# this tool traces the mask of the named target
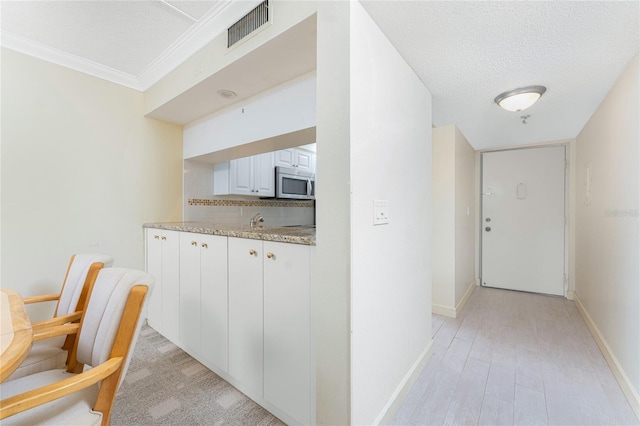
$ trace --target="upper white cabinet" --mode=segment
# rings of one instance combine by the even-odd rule
[[[254,174],[254,189],[256,193],[261,196],[275,196],[275,180],[274,157],[273,151],[268,153],[261,154],[252,157],[254,162],[253,170]]]
[[[275,152],[275,166],[296,168],[310,172],[315,174],[315,156],[316,154],[310,151],[298,148],[291,148],[278,151]]]
[[[247,195],[265,197],[275,197],[274,152],[257,155],[233,160],[226,162],[214,165],[214,195]]]
[[[174,343],[179,344],[179,282],[180,278],[179,259],[179,232],[148,228],[146,228],[146,271],[155,278],[155,287],[150,300],[148,311],[148,321],[151,326]]]

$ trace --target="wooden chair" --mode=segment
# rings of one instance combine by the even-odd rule
[[[98,254],[76,254],[71,257],[60,293],[58,294],[43,295],[24,298],[24,304],[30,304],[57,301],[56,308],[52,319],[33,323],[32,328],[36,337],[44,329],[51,326],[72,322],[78,322],[88,300],[98,273],[102,268],[111,266],[113,262],[109,256]],[[7,380],[12,380],[42,371],[60,368],[64,368],[68,360],[68,350],[73,344],[73,337],[57,336],[43,341],[41,335],[33,345],[29,354],[20,366]]]
[[[77,334],[77,338],[71,351],[68,369],[45,371],[3,383],[0,388],[3,399],[0,403],[0,421],[9,424],[57,424],[108,425],[112,406],[118,388],[124,377],[144,317],[142,313],[151,292],[154,280],[147,273],[121,268],[105,268],[99,272],[92,294],[80,323],[49,327],[44,332],[50,334]]]

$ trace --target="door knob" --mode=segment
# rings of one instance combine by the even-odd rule
[[[487,222],[490,222],[491,220],[492,219],[488,217],[484,220]]]
[[[485,231],[488,232],[492,231],[491,230],[491,227],[487,226],[486,228],[485,226]]]

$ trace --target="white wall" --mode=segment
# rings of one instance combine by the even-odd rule
[[[455,306],[459,305],[471,286],[475,285],[475,243],[476,237],[475,226],[476,222],[475,209],[475,197],[478,187],[475,183],[475,151],[461,132],[455,127],[455,254]]]
[[[312,297],[315,331],[317,425],[343,425],[351,423],[350,325],[351,293],[351,196],[350,173],[351,166],[350,125],[350,25],[350,2],[318,2],[317,89],[317,170],[316,174],[318,185],[316,197],[316,274]]]
[[[639,210],[639,107],[640,91],[639,84],[640,68],[637,56],[625,71],[577,137],[576,145],[577,149],[576,242],[576,299],[581,304],[613,356],[614,372],[618,372],[624,383],[628,383],[627,396],[631,398],[636,413],[640,416],[640,331]],[[587,195],[586,167],[590,165],[591,187],[591,198]]]
[[[456,202],[455,191],[455,147],[455,126],[444,126],[433,129],[432,190],[433,227],[431,244],[432,252],[432,290],[434,310],[436,313],[443,314],[455,309],[455,257],[456,253],[455,236],[455,206]]]
[[[356,425],[373,424],[381,421],[413,370],[428,359],[431,340],[431,253],[429,241],[431,236],[431,94],[365,11],[359,2],[351,2],[350,54],[351,184],[351,423]],[[373,202],[377,200],[389,200],[389,225],[373,226]]]
[[[16,289],[25,296],[59,291],[71,255],[80,252],[101,252],[112,256],[118,266],[144,269],[144,257],[142,223],[147,222],[181,220],[182,127],[143,118],[143,93],[2,48],[2,112],[1,201],[2,285]],[[37,319],[46,313],[31,312]],[[48,315],[53,309],[52,305],[45,310]]]
[[[433,237],[431,242],[433,263],[433,310],[437,313],[453,317],[457,317],[457,312],[462,306],[464,297],[475,283],[475,272],[477,231],[476,196],[479,188],[476,182],[476,165],[475,152],[462,133],[454,125],[433,128]]]

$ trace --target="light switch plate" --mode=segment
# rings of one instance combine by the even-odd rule
[[[389,224],[389,200],[374,200],[373,204],[374,206],[374,212],[373,225]]]

